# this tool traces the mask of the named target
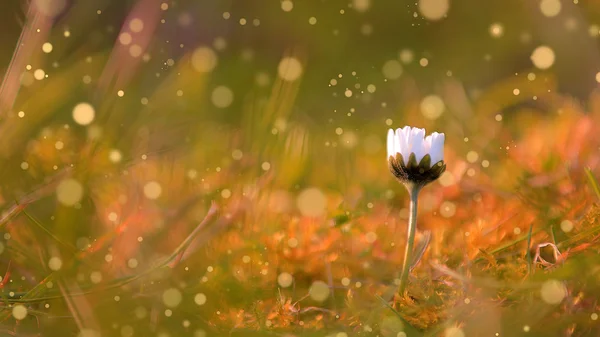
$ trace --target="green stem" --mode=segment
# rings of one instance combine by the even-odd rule
[[[401,275],[399,289],[399,293],[402,294],[406,287],[412,261],[412,256],[414,244],[416,229],[417,221],[417,217],[418,195],[420,190],[420,186],[416,185],[406,185],[408,190],[410,199],[409,213],[408,230],[407,242],[405,251],[402,274]]]

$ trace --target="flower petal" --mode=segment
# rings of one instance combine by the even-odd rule
[[[425,153],[423,148],[425,132],[425,129],[413,128],[411,131],[410,152],[415,154],[415,158],[417,163],[418,164],[426,153]]]
[[[430,135],[426,136],[423,143],[423,148],[424,154],[430,154],[431,157],[432,138],[432,136]],[[433,162],[432,163],[433,165]]]
[[[399,129],[396,129],[394,136],[395,152],[398,153],[403,154],[403,150],[402,143],[401,138],[402,140],[402,129],[398,128]]]
[[[395,148],[395,144],[394,133],[393,129],[389,129],[388,131],[387,140],[387,156],[386,160],[388,160],[390,156],[395,156],[396,153]]]
[[[430,153],[432,158],[432,164],[434,164],[444,159],[444,148],[445,134],[443,133],[439,133],[435,132],[431,134],[432,138],[432,142],[431,149]]]

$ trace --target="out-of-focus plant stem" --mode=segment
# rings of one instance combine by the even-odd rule
[[[406,186],[409,193],[410,200],[407,242],[405,250],[403,266],[399,287],[399,293],[402,294],[406,287],[408,280],[408,276],[410,272],[412,259],[417,221],[418,194],[420,193],[421,186],[413,184],[407,184]]]

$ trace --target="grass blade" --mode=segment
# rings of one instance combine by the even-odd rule
[[[585,170],[586,175],[591,186],[599,200],[600,200],[600,187],[597,180],[596,179],[593,175],[591,169],[588,167],[586,167]]]
[[[531,241],[533,232],[533,222],[530,226],[530,228],[527,237],[526,256],[528,270],[528,274],[532,273],[531,272],[533,262],[532,261],[530,249],[531,245]]]

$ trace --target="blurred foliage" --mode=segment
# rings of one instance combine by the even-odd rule
[[[3,73],[0,91],[0,233],[0,335],[13,336],[449,336],[599,336],[600,211],[598,204],[600,96],[596,88],[600,66],[597,47],[599,6],[596,2],[555,0],[490,2],[430,0],[389,2],[373,0],[335,1],[116,1],[6,0],[0,7],[3,29],[0,65]],[[394,181],[384,160],[386,129],[408,124],[446,133],[446,173],[421,193],[416,247],[428,247],[412,273],[406,293],[395,292],[405,239],[408,198],[402,187]]]

